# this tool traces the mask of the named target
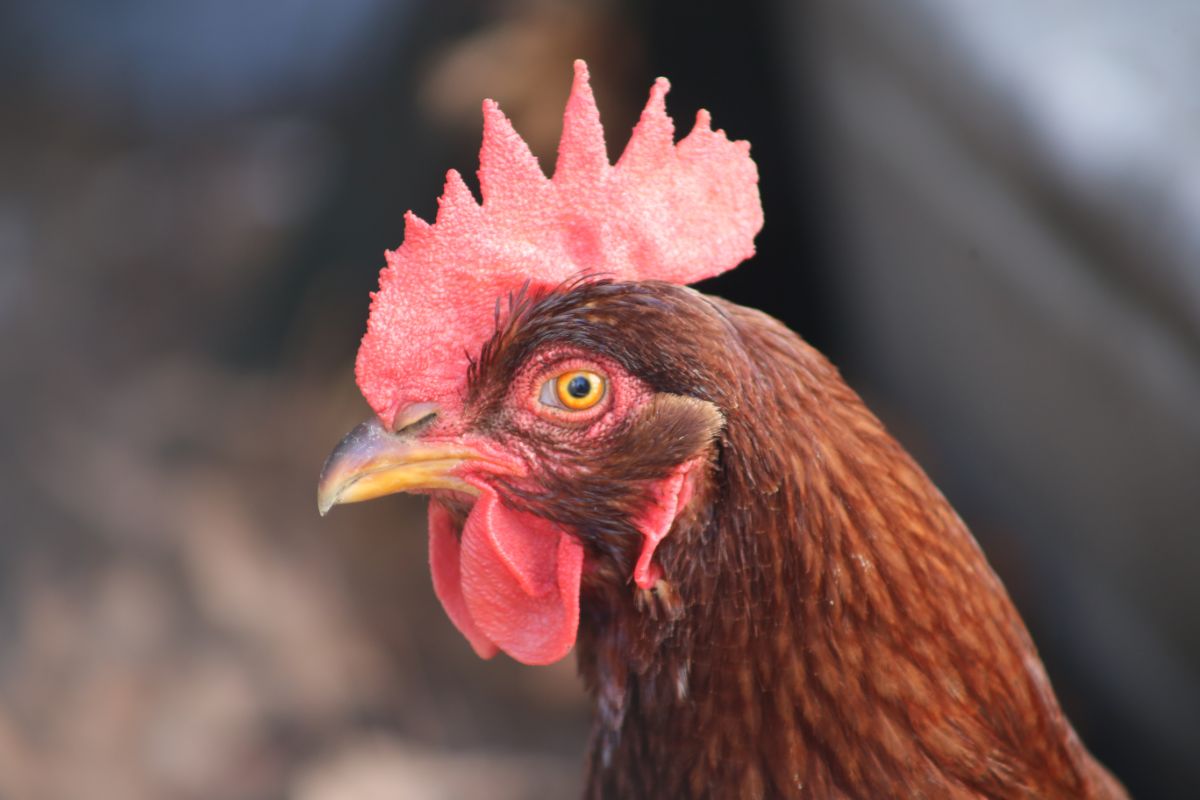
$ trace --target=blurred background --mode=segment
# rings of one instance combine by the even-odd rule
[[[399,497],[316,516],[315,479],[326,453],[368,411],[353,382],[352,361],[385,249],[400,244],[405,209],[431,220],[446,168],[474,175],[483,97],[495,97],[550,169],[574,57],[587,58],[615,157],[657,74],[671,77],[670,112],[685,130],[701,104],[731,136],[753,141],[767,218],[756,259],[705,288],[773,313],[829,354],[965,515],[1022,610],[1080,735],[1139,798],[1190,797],[1200,783],[1200,138],[1200,6],[1186,0],[969,3],[954,0],[693,2],[410,0],[117,1],[0,5],[0,371],[0,501],[0,798],[544,798],[576,796],[588,721],[571,661],[547,669],[478,661],[442,613],[429,586],[422,500]]]

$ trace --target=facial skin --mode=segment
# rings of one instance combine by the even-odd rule
[[[705,326],[722,325],[719,315],[689,290],[668,286],[593,282],[516,298],[507,317],[467,370],[462,405],[454,409],[423,404],[396,415],[403,427],[390,432],[374,419],[352,432],[327,461],[319,489],[320,510],[399,491],[429,493],[434,583],[449,614],[482,656],[492,655],[497,645],[531,664],[561,658],[574,640],[580,591],[597,584],[650,587],[661,575],[653,554],[703,480],[723,418],[715,404],[703,398],[704,375],[664,338],[671,325],[700,308]],[[508,619],[525,613],[531,626],[552,631],[534,643]],[[496,597],[507,598],[508,618],[494,608]],[[680,375],[695,382],[680,386]]]

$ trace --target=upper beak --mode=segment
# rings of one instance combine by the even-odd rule
[[[336,447],[325,462],[318,484],[317,499],[319,512],[324,516],[334,505],[367,500],[399,492],[438,489],[448,489],[477,495],[480,491],[452,472],[465,462],[487,460],[481,453],[463,445],[451,443],[424,442],[414,433],[402,430],[396,433],[388,432],[375,418],[356,426]]]

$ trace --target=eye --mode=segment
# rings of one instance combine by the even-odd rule
[[[595,407],[605,396],[607,385],[606,379],[601,374],[588,370],[579,369],[567,371],[551,378],[544,383],[540,391],[539,400],[544,405],[570,411],[584,411]]]

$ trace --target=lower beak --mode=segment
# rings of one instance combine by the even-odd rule
[[[453,473],[456,468],[467,462],[485,460],[481,454],[465,446],[449,443],[424,442],[417,435],[389,432],[374,418],[353,429],[336,447],[325,462],[318,484],[317,499],[319,512],[324,516],[334,505],[364,501],[395,493],[439,489],[447,489],[477,495],[480,491]]]

